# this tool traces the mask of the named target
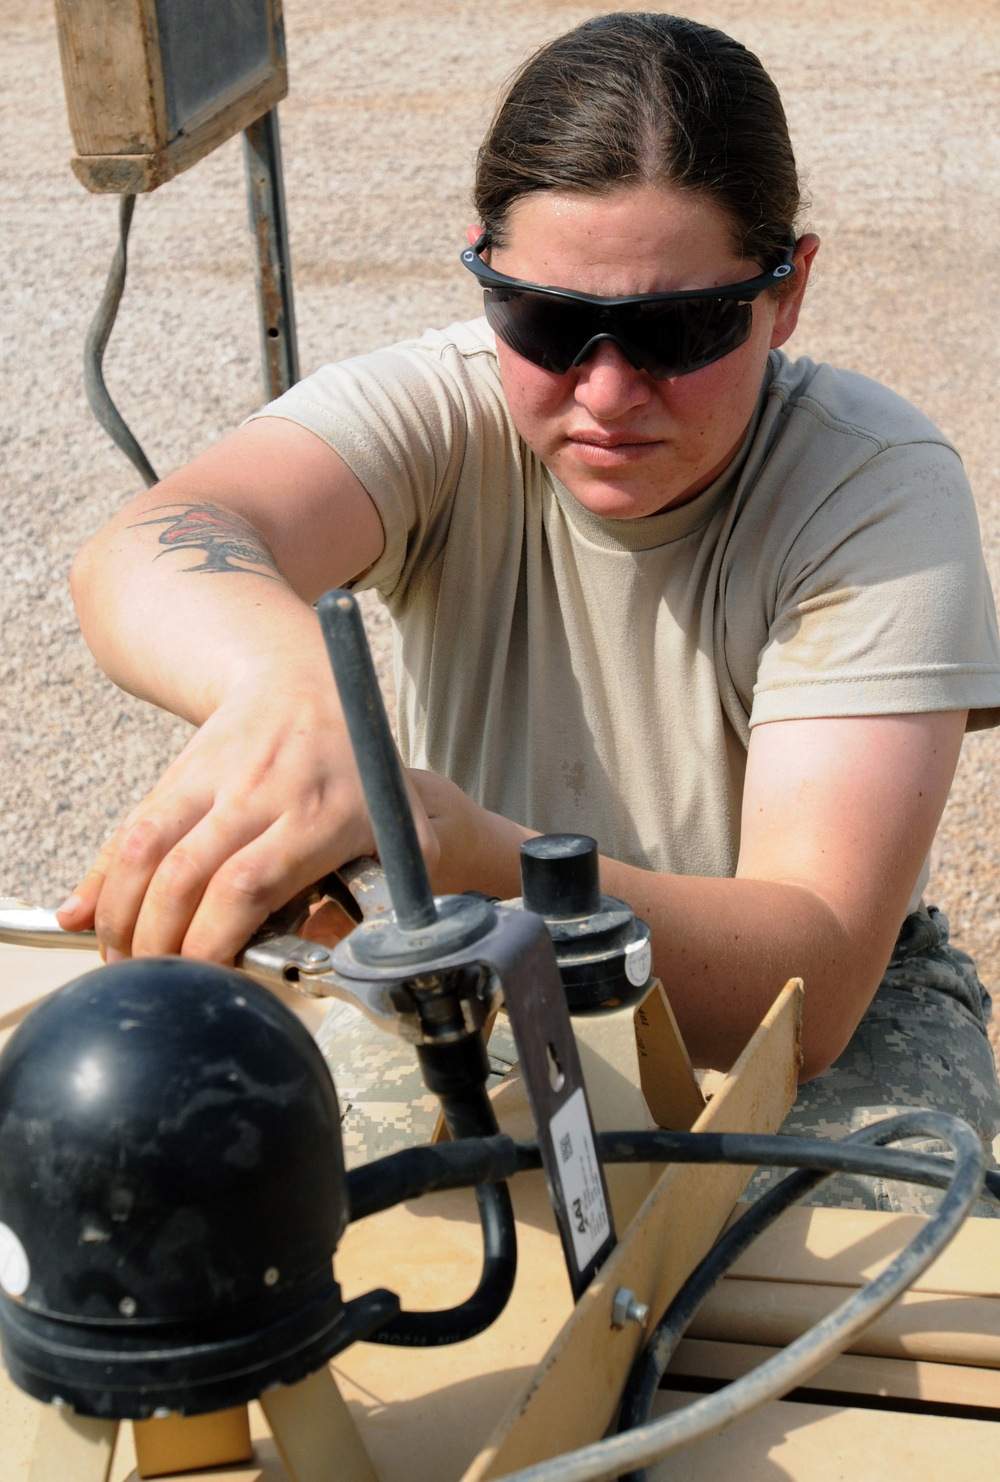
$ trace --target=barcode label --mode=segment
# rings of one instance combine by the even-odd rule
[[[550,1121],[550,1130],[554,1145],[559,1151],[560,1159],[558,1169],[563,1196],[566,1204],[577,1266],[582,1271],[597,1254],[609,1235],[611,1226],[587,1112],[584,1092],[581,1086]]]

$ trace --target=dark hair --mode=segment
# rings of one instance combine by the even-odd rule
[[[736,250],[766,270],[784,257],[802,199],[784,111],[775,85],[756,56],[722,32],[683,18],[657,13],[618,13],[592,19],[542,47],[520,68],[500,105],[478,156],[474,207],[492,245],[502,244],[511,206],[521,197],[535,191],[554,190],[605,193],[622,186],[668,185],[708,195],[732,221]]]

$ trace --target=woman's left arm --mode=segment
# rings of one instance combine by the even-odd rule
[[[603,858],[602,889],[627,901],[652,928],[655,970],[663,980],[694,1063],[727,1069],[745,1045],[785,980],[796,975],[805,981],[802,1080],[812,1077],[832,1063],[846,1046],[879,984],[946,802],[964,735],[966,711],[908,715],[791,720],[758,725],[751,733],[744,789],[739,859],[735,879],[658,874]],[[504,897],[519,894],[517,848],[533,832],[479,808],[448,782],[417,771],[412,775],[443,849],[434,884],[441,890],[482,889]]]

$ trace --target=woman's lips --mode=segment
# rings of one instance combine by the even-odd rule
[[[645,459],[656,449],[662,447],[662,439],[627,434],[606,436],[594,434],[569,434],[567,440],[575,456],[589,466],[600,468],[618,467]]]

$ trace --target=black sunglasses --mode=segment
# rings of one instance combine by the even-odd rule
[[[561,375],[584,362],[602,340],[615,342],[632,365],[658,381],[694,372],[731,353],[747,340],[752,326],[752,302],[769,288],[794,276],[794,238],[789,244],[784,261],[772,270],[743,282],[705,290],[688,290],[621,297],[600,297],[525,282],[499,273],[481,259],[489,241],[485,235],[461,254],[461,260],[483,286],[486,318],[494,331],[513,351],[545,370]]]

